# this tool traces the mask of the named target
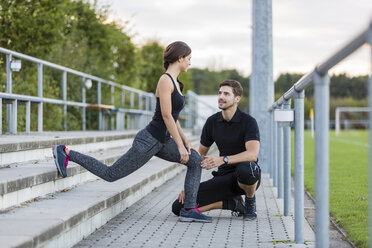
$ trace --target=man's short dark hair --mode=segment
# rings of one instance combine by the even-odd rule
[[[223,86],[228,86],[232,87],[234,96],[242,96],[243,90],[243,89],[240,83],[236,80],[230,79],[226,79],[228,80],[225,80],[221,83],[220,83],[219,87],[221,88]]]

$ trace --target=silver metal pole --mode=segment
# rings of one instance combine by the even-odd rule
[[[29,134],[30,132],[30,119],[31,107],[31,103],[32,102],[28,101],[26,103],[26,133]]]
[[[12,93],[12,72],[11,67],[12,55],[10,54],[6,54],[6,79],[7,87],[6,92],[10,94]],[[11,109],[11,105],[9,104],[7,104],[6,112],[7,118],[7,132],[10,132],[11,130],[12,122],[11,124],[12,119],[11,114],[12,116]]]
[[[11,113],[12,111],[11,120],[12,118],[11,122],[12,124],[11,129],[11,133],[13,134],[17,134],[17,99],[16,99],[12,100],[12,102],[11,107],[12,105]]]
[[[37,64],[38,70],[38,97],[43,97],[43,65],[39,63]],[[43,103],[41,102],[39,103],[38,104],[38,132],[43,132]]]
[[[271,115],[271,124],[270,122],[271,138],[270,142],[271,150],[271,163],[270,168],[271,172],[270,174],[272,179],[274,180],[274,173],[275,153],[275,149],[274,138],[275,140],[274,133],[274,123],[275,125],[274,116],[274,110],[272,110]]]
[[[273,124],[273,143],[274,147],[273,152],[273,186],[276,187],[277,187],[278,175],[277,176],[278,159],[277,161],[278,156],[278,152],[277,143],[278,145],[277,138],[277,134],[278,132],[277,127],[277,123],[274,119]],[[272,110],[275,111],[275,110],[276,109]]]
[[[193,99],[193,109],[195,113],[194,112],[193,124],[192,122],[194,129],[197,125],[197,121],[199,118],[199,114],[198,101],[198,97],[194,92]]]
[[[86,107],[82,107],[82,131],[86,131]],[[86,93],[85,80],[86,80],[84,76],[82,79],[82,103],[86,103]]]
[[[98,115],[99,113],[98,118],[98,128],[99,130],[103,130],[103,115],[102,110],[99,110]],[[101,81],[98,81],[97,84],[97,104],[101,104]]]
[[[284,127],[283,126],[284,146],[284,198],[284,216],[288,216],[290,215],[291,205],[291,131],[290,122],[286,123],[283,123]],[[284,109],[290,110],[291,106],[291,101],[290,99],[284,102]]]
[[[67,72],[65,71],[63,71],[62,76],[62,98],[65,102],[67,99]],[[67,131],[67,105],[65,104],[64,103],[63,108],[64,115],[63,124],[64,130]]]
[[[371,240],[372,234],[372,21],[371,21],[369,30],[368,35],[368,41],[370,45],[371,50],[370,53],[370,71],[371,69],[369,80],[369,96],[368,94],[369,102],[369,110],[370,108],[369,117],[369,236]],[[372,248],[372,241],[369,242],[369,247]]]
[[[330,81],[328,75],[322,76],[315,74],[314,78],[315,98],[315,110],[314,108],[315,116],[315,185],[316,207],[316,247],[329,247],[329,89]]]
[[[270,178],[272,178],[272,137],[272,121],[273,111],[270,111],[269,114],[269,121],[268,125],[269,129],[268,136],[269,143],[268,150],[268,165],[266,169],[266,173],[268,173]]]
[[[263,167],[264,172],[268,162],[268,150],[269,142],[268,135],[266,131],[269,127],[269,113],[266,111],[274,100],[274,87],[272,61],[273,52],[272,47],[272,0],[252,0],[252,70],[249,88],[250,114],[256,118],[259,127],[262,132],[260,134],[260,150],[259,154],[260,162]]]
[[[132,90],[130,93],[130,107],[133,108],[134,106],[134,93]]]
[[[304,243],[304,179],[304,98],[305,94],[303,89],[301,92],[295,92],[294,99],[294,136],[294,184],[295,198],[294,202],[295,208],[295,243]]]
[[[114,97],[115,91],[114,86],[112,86],[110,87],[111,99],[111,105],[114,105],[115,103]],[[110,130],[114,130],[114,119],[115,119],[113,114],[111,112],[111,126]]]
[[[0,98],[0,134],[4,133],[2,131],[2,98]]]
[[[149,96],[145,96],[145,110],[148,111],[149,111],[149,99],[150,101]]]
[[[278,169],[277,173],[278,177],[277,196],[280,199],[284,198],[283,197],[283,127],[281,123],[278,123],[277,126],[278,133],[277,138],[277,143],[278,161],[278,165],[277,169]],[[278,107],[281,109],[284,107],[282,106]]]
[[[340,109],[336,108],[335,115],[335,135],[338,136],[340,131]]]
[[[142,94],[138,94],[138,109],[142,109]]]
[[[187,116],[186,123],[186,128],[192,128],[192,110],[193,112],[191,105],[192,107],[192,96],[191,91],[187,91],[187,104],[185,108],[187,110],[186,112]]]

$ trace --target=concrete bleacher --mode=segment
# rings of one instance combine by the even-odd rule
[[[114,247],[122,247],[122,243],[115,239],[110,230],[113,225],[126,240],[137,240],[134,246],[134,241],[127,247],[157,247],[155,242],[147,242],[151,237],[159,241],[166,237],[169,230],[161,228],[172,226],[175,233],[181,233],[186,225],[177,225],[177,218],[170,211],[170,204],[183,186],[185,166],[165,161],[155,157],[140,169],[125,178],[112,183],[101,180],[77,164],[70,162],[67,171],[68,176],[64,179],[58,174],[52,156],[51,147],[55,144],[66,144],[69,148],[92,156],[107,164],[111,164],[129,149],[138,130],[128,131],[48,132],[23,135],[2,135],[0,139],[0,247],[74,247],[97,247],[110,245]],[[283,199],[277,199],[276,190],[267,174],[264,173],[262,185],[257,194],[258,219],[253,222],[244,222],[240,219],[231,217],[229,211],[212,211],[208,214],[215,218],[212,229],[203,224],[193,224],[200,230],[205,229],[205,233],[197,232],[188,232],[182,235],[183,239],[177,246],[181,247],[187,246],[204,247],[213,244],[219,244],[224,247],[315,247],[314,231],[305,220],[305,244],[294,244],[294,228],[293,205],[290,216],[283,216]],[[132,232],[122,233],[115,220],[122,215],[126,216],[124,221],[120,221],[123,231],[129,224],[137,228]],[[219,230],[223,233],[228,229],[241,241],[213,234],[212,230]],[[161,208],[151,201],[143,208],[137,203],[149,198],[164,202]],[[198,148],[199,137],[187,132],[188,139]],[[341,243],[338,236],[336,242],[331,243],[331,247],[351,247],[345,242]],[[140,238],[137,234],[138,228],[145,230],[149,221],[154,230],[143,232]],[[137,211],[144,216],[142,220],[137,220],[133,213]],[[177,244],[173,238],[167,241],[171,247]],[[156,193],[160,187],[167,189],[161,194]],[[154,222],[155,215],[161,220]],[[315,207],[306,205],[307,210]],[[206,235],[211,237],[199,239]],[[200,241],[196,246],[195,239]],[[250,231],[244,235],[244,230]]]
[[[71,132],[47,133],[24,135],[3,135],[0,140],[1,159],[0,170],[0,247],[71,247],[108,221],[159,186],[185,169],[185,166],[165,161],[155,157],[144,166],[127,177],[112,183],[105,182],[71,161],[67,171],[68,177],[62,178],[57,172],[52,158],[51,145],[56,144],[66,144],[71,149],[91,155],[105,163],[111,164],[129,149],[137,131],[109,132]],[[189,139],[197,145],[199,138],[188,133]]]

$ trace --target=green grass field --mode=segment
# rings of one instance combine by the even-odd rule
[[[334,131],[330,131],[330,166],[329,170],[330,176],[330,213],[335,219],[339,225],[343,227],[350,239],[359,247],[368,247],[368,149],[368,137],[369,133],[366,131],[349,131],[336,137]],[[309,132],[305,131],[305,188],[315,197],[314,172],[314,141]],[[293,136],[292,134],[292,162],[293,160]],[[292,174],[293,172],[293,162],[292,164]]]

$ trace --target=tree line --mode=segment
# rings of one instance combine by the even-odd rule
[[[368,75],[356,76],[350,76],[344,73],[340,74],[335,74],[330,76],[330,118],[334,119],[336,107],[342,107],[346,106],[351,107],[364,107],[368,105],[367,100],[367,89]],[[191,69],[192,74],[191,78],[194,85],[195,92],[198,94],[216,94],[218,91],[218,86],[224,79],[229,78],[237,80],[241,83],[244,89],[243,93],[243,97],[239,105],[243,109],[248,112],[249,110],[249,77],[242,76],[238,71],[234,70],[211,71],[207,69]],[[293,86],[303,75],[298,73],[281,73],[274,83],[275,93],[275,101]],[[305,118],[309,120],[310,109],[314,107],[314,88],[312,84],[305,89]]]
[[[142,46],[136,46],[126,29],[129,22],[121,23],[109,20],[110,5],[98,6],[97,1],[73,0],[8,0],[0,2],[0,46],[12,50],[42,59],[80,71],[146,91],[154,92],[158,79],[163,72],[162,57],[164,46],[156,41],[150,41]],[[194,68],[185,73],[181,74],[180,80],[185,84],[185,90],[192,89],[198,94],[217,94],[219,83],[228,78],[240,81],[244,89],[243,96],[240,106],[244,111],[249,111],[249,79],[234,69],[215,71],[207,69]],[[331,106],[342,105],[362,106],[366,105],[366,86],[367,76],[350,77],[345,74],[331,76],[331,93],[332,97]],[[37,70],[35,65],[23,60],[21,72],[13,73],[13,93],[20,94],[37,95]],[[61,72],[45,67],[43,77],[43,97],[62,99],[61,84]],[[63,108],[45,104],[44,109],[44,116],[53,116],[53,118],[44,118],[44,130],[63,130]],[[301,74],[286,73],[279,76],[275,83],[276,99],[301,77]],[[81,101],[81,79],[68,75],[68,100]],[[68,130],[81,129],[80,108],[68,107]],[[0,92],[6,92],[5,55],[0,57],[0,67],[3,68],[0,77]],[[306,112],[311,108],[313,90],[311,86],[306,91]],[[102,88],[102,103],[110,105],[110,97],[109,88]],[[36,110],[34,106],[31,110],[31,130],[36,130],[37,120]],[[24,108],[19,106],[19,126],[21,130],[25,128]],[[87,102],[95,103],[97,98],[94,86],[87,93]],[[92,112],[88,128],[97,129],[96,117],[96,113]],[[4,115],[2,127],[6,127]],[[3,108],[2,114],[6,113]]]

